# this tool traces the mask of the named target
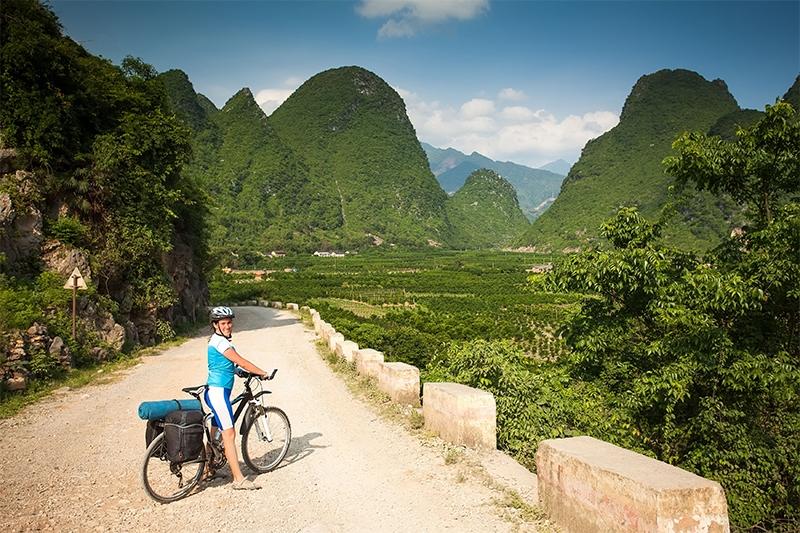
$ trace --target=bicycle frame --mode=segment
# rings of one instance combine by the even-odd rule
[[[265,394],[269,394],[272,392],[264,389],[261,380],[255,379],[259,389],[254,395],[251,384],[255,376],[248,374],[245,383],[245,390],[231,401],[231,406],[238,404],[233,415],[233,422],[234,427],[242,413],[251,405],[255,408],[265,408],[264,402],[256,401]],[[210,428],[214,425],[204,424],[207,441],[216,455],[224,456],[221,449],[212,437]],[[255,426],[261,439],[272,442],[273,438],[267,424],[258,424]],[[213,412],[206,413],[201,401],[201,410],[204,414],[204,421],[213,418]],[[240,426],[239,433],[242,434],[247,420],[243,419]],[[275,369],[272,374],[266,380],[271,380],[275,375],[278,369]],[[206,384],[205,391],[208,388]],[[188,391],[189,394],[195,395]]]

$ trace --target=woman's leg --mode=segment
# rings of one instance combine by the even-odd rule
[[[235,446],[235,430],[233,422],[233,418],[232,407],[230,403],[230,389],[215,387],[209,387],[206,393],[206,400],[213,412],[218,431],[221,430],[225,454],[233,476],[234,482],[241,481],[244,477],[238,463],[238,458]]]
[[[235,428],[231,427],[222,431],[222,438],[224,446],[224,451],[232,472],[234,481],[235,482],[242,480],[244,477],[241,471],[238,461],[238,457],[235,445]]]

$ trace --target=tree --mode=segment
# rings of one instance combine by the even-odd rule
[[[750,206],[756,223],[746,232],[734,236],[707,257],[701,258],[661,245],[658,225],[649,224],[634,208],[623,209],[601,229],[614,248],[608,251],[595,251],[569,258],[543,280],[548,289],[587,293],[581,310],[562,331],[572,352],[567,362],[572,379],[593,384],[608,392],[611,406],[632,425],[609,439],[623,446],[643,447],[658,458],[721,482],[729,498],[732,524],[740,527],[791,528],[800,518],[800,371],[800,206],[792,197],[798,190],[799,128],[790,105],[780,103],[767,108],[766,116],[752,127],[739,131],[735,142],[726,142],[697,133],[684,134],[673,144],[680,154],[664,161],[668,171],[683,181],[716,192],[726,192]]]
[[[779,102],[772,106],[766,106],[766,116],[752,127],[737,130],[737,140],[732,142],[700,133],[683,133],[672,145],[679,153],[664,160],[666,171],[677,178],[682,183],[692,181],[701,189],[716,193],[727,192],[736,200],[751,207],[757,213],[756,224],[762,226],[771,223],[776,207],[785,200],[787,194],[796,194],[800,189],[800,121],[795,119],[795,111],[791,105],[785,102]]]

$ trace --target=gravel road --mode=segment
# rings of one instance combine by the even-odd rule
[[[271,387],[273,403],[285,409],[292,423],[293,442],[286,460],[276,471],[254,478],[245,465],[242,470],[265,488],[258,491],[231,491],[228,478],[210,481],[182,500],[165,506],[151,501],[140,486],[139,471],[144,451],[144,423],[135,415],[139,402],[182,397],[181,388],[206,382],[206,337],[202,336],[143,360],[111,383],[61,391],[0,423],[0,531],[52,530],[61,531],[235,531],[239,530],[309,532],[392,531],[492,531],[529,530],[532,526],[502,517],[509,510],[495,503],[504,496],[460,464],[446,464],[441,447],[409,434],[405,429],[380,417],[373,408],[356,399],[318,354],[314,345],[315,335],[288,312],[255,307],[238,308],[233,341],[243,355],[265,369],[279,368]]]

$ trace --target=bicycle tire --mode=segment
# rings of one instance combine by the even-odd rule
[[[170,503],[178,500],[189,494],[198,483],[203,473],[206,460],[204,450],[200,459],[177,464],[170,462],[166,457],[166,453],[163,433],[160,433],[149,445],[145,454],[140,473],[140,477],[144,490],[151,498],[160,503]],[[190,475],[188,480],[183,485],[183,467],[188,467]],[[197,471],[192,470],[196,465]],[[170,489],[175,486],[175,490]]]
[[[291,426],[288,417],[282,409],[275,407],[260,408],[256,409],[263,409],[263,413],[254,413],[252,408],[250,408],[245,421],[245,425],[242,435],[241,449],[243,458],[248,467],[258,473],[266,473],[275,469],[285,457],[291,444]],[[272,441],[262,440],[256,425],[261,419],[265,419],[272,436]]]

